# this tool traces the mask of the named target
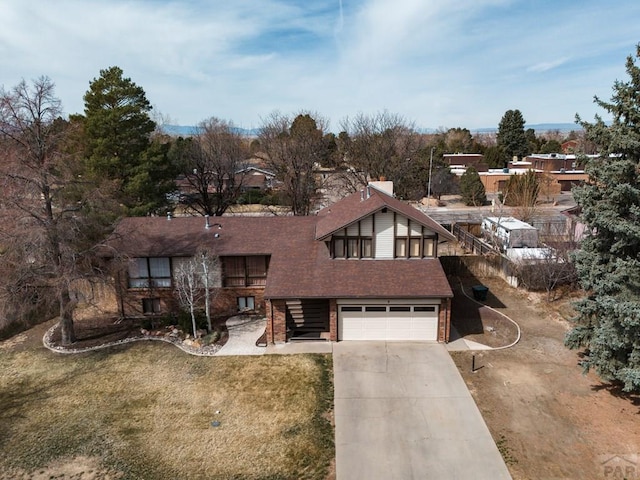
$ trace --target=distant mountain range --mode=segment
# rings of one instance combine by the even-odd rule
[[[194,135],[198,131],[196,126],[168,125],[161,125],[162,130],[168,134],[174,136],[181,136],[186,137]],[[234,130],[241,134],[250,137],[254,137],[259,135],[259,129],[251,129],[235,128]]]
[[[525,125],[525,129],[531,128],[538,132],[556,131],[567,132],[581,130],[580,126],[574,123],[543,123],[541,124],[529,124]],[[197,131],[197,126],[167,125],[162,125],[162,129],[168,134],[174,136],[181,136],[185,137],[194,135]],[[248,137],[254,137],[259,135],[259,129],[250,129],[236,128],[237,132]],[[499,129],[496,127],[489,127],[485,128],[469,129],[472,133],[495,133]],[[422,129],[417,129],[422,133],[436,133],[439,129],[427,128]]]
[[[582,129],[582,127],[575,123],[544,123],[540,124],[525,124],[525,130],[531,128],[538,132],[545,132],[559,130],[557,131],[564,132],[577,131]],[[497,132],[498,128],[496,127],[489,128],[470,129],[473,133],[493,133]]]

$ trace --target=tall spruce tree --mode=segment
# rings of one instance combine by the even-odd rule
[[[499,124],[497,135],[497,144],[506,155],[505,161],[511,160],[514,156],[521,157],[526,156],[529,152],[529,142],[524,128],[525,121],[521,112],[517,109],[507,111],[502,118]]]
[[[621,384],[626,392],[640,391],[640,96],[640,70],[632,56],[628,56],[626,66],[630,81],[615,81],[612,98],[608,103],[595,96],[595,103],[612,115],[612,122],[609,126],[597,115],[594,123],[583,122],[578,115],[577,120],[584,128],[588,139],[600,146],[600,156],[587,162],[586,170],[590,179],[585,185],[574,189],[574,196],[582,211],[581,215],[589,233],[582,243],[582,248],[574,257],[580,282],[586,293],[586,297],[576,303],[577,315],[574,328],[566,335],[565,344],[572,348],[584,348],[586,355],[582,363],[585,370],[592,369],[604,380]],[[640,44],[636,49],[636,59],[640,57]]]

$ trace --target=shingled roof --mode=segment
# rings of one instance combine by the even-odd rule
[[[321,240],[335,231],[385,207],[400,213],[428,227],[447,239],[452,237],[447,231],[430,218],[408,205],[372,188],[369,197],[362,200],[359,193],[350,196],[320,212],[318,216],[294,217],[210,217],[208,229],[204,217],[131,217],[122,220],[107,244],[110,251],[116,251],[131,257],[192,256],[200,246],[208,246],[219,256],[252,255],[267,255],[271,257],[268,276],[264,294],[265,298],[440,298],[454,296],[438,258],[381,260],[371,259],[332,259],[326,242]]]
[[[432,219],[417,209],[404,202],[397,199],[378,189],[373,186],[369,186],[364,190],[350,195],[336,203],[321,210],[318,214],[318,220],[315,233],[315,239],[322,240],[342,229],[374,213],[386,208],[401,214],[436,232],[442,237],[449,240],[456,240],[453,235]]]

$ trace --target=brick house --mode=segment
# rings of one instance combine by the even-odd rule
[[[118,295],[121,314],[125,316],[165,314],[177,308],[172,286],[175,268],[204,244],[218,256],[221,265],[218,283],[221,293],[217,298],[216,309],[230,312],[247,309],[263,312],[267,318],[267,342],[278,343],[294,338],[313,338],[331,340],[426,340],[447,342],[449,338],[452,291],[437,256],[440,242],[455,240],[451,234],[428,216],[391,196],[392,182],[379,182],[349,196],[318,212],[317,216],[297,217],[166,217],[127,217],[119,223],[109,244],[112,250],[129,258],[129,270],[121,275]]]

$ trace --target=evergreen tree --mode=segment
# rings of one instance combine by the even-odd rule
[[[176,173],[175,169],[171,168],[166,156],[167,150],[158,145],[152,145],[151,136],[155,129],[155,124],[148,115],[152,109],[143,89],[135,84],[131,79],[123,77],[123,72],[118,66],[100,71],[100,77],[90,82],[90,87],[84,96],[85,108],[84,117],[76,117],[83,121],[86,140],[87,169],[94,177],[117,182],[119,189],[119,201],[128,209],[128,213],[133,215],[164,212],[167,205],[167,194],[175,188],[174,180]]]
[[[599,145],[601,150],[599,158],[588,161],[586,169],[590,179],[585,185],[574,189],[574,196],[582,211],[581,215],[589,233],[582,243],[582,248],[574,257],[580,282],[586,293],[585,297],[576,304],[577,315],[574,328],[568,333],[564,343],[572,348],[584,348],[586,355],[582,363],[586,370],[593,368],[604,380],[622,383],[624,391],[640,391],[640,99],[637,93],[640,89],[640,68],[635,64],[633,56],[629,56],[625,65],[630,81],[615,81],[610,103],[595,97],[595,102],[614,117],[610,127],[597,115],[593,124],[577,120],[585,130],[588,139]],[[637,45],[636,58],[640,58],[640,45]]]
[[[471,165],[460,178],[460,190],[462,198],[466,205],[471,206],[482,206],[486,201],[486,193],[485,188],[476,169]]]
[[[506,154],[506,161],[511,160],[514,156],[521,157],[526,156],[529,152],[529,142],[524,128],[525,121],[520,110],[508,110],[502,118],[499,124],[497,135],[497,143]]]

